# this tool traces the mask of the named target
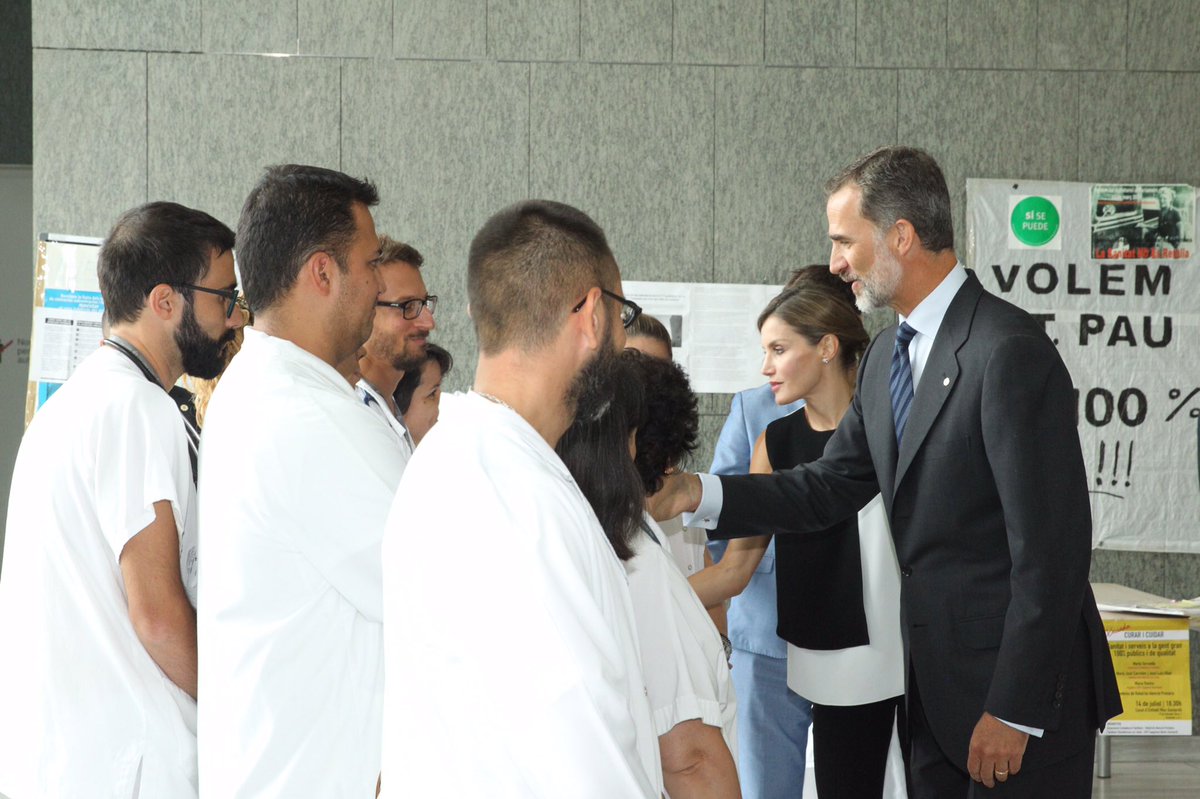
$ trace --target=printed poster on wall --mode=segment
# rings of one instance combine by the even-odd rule
[[[987,289],[1038,317],[1060,351],[1076,386],[1079,431],[1091,498],[1095,546],[1126,550],[1200,552],[1200,258],[1196,244],[1196,190],[1181,184],[1115,184],[975,179],[967,181],[968,260]]]
[[[98,284],[97,267],[100,239],[42,234],[38,241],[32,338],[25,420],[28,425],[34,413],[69,377],[80,362],[99,347],[102,337],[103,303]]]
[[[1103,620],[1124,707],[1123,713],[1108,722],[1104,731],[1107,735],[1192,735],[1192,698],[1190,681],[1189,636],[1189,620],[1185,618],[1132,618],[1123,616]]]

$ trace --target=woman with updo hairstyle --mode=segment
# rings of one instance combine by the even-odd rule
[[[779,636],[788,643],[788,688],[813,703],[813,742],[817,791],[820,796],[881,797],[890,760],[896,784],[904,784],[898,746],[892,746],[895,717],[905,687],[899,615],[899,570],[881,497],[877,495],[857,516],[821,532],[782,537],[774,544]],[[817,460],[852,401],[859,360],[869,341],[849,285],[824,270],[772,299],[758,319],[764,356],[763,371],[779,406],[804,399],[804,407],[770,424],[755,443],[750,473],[769,473]],[[720,562],[692,578],[692,585],[708,607],[740,594],[762,559],[771,536],[733,540]]]

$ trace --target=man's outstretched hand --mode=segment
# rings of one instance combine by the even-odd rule
[[[671,519],[684,512],[693,512],[701,500],[701,484],[698,476],[691,473],[672,473],[664,478],[663,487],[656,493],[647,498],[647,507],[652,517],[658,521]]]

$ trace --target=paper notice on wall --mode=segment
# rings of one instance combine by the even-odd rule
[[[765,379],[761,374],[762,352],[757,325],[757,317],[769,300],[781,291],[782,287],[751,284],[711,284],[627,281],[622,284],[625,296],[663,323],[671,335],[674,361],[687,370],[693,390],[699,393],[733,393],[762,384]]]
[[[1159,618],[1149,619],[1105,618],[1104,623],[1124,708],[1124,712],[1107,723],[1104,733],[1114,735],[1192,735],[1192,723],[1188,619]]]

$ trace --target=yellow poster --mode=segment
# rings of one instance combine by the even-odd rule
[[[1104,733],[1123,735],[1190,735],[1192,731],[1192,710],[1189,663],[1189,623],[1187,618],[1152,617],[1148,618],[1104,619],[1104,624],[1125,712],[1108,722]]]

